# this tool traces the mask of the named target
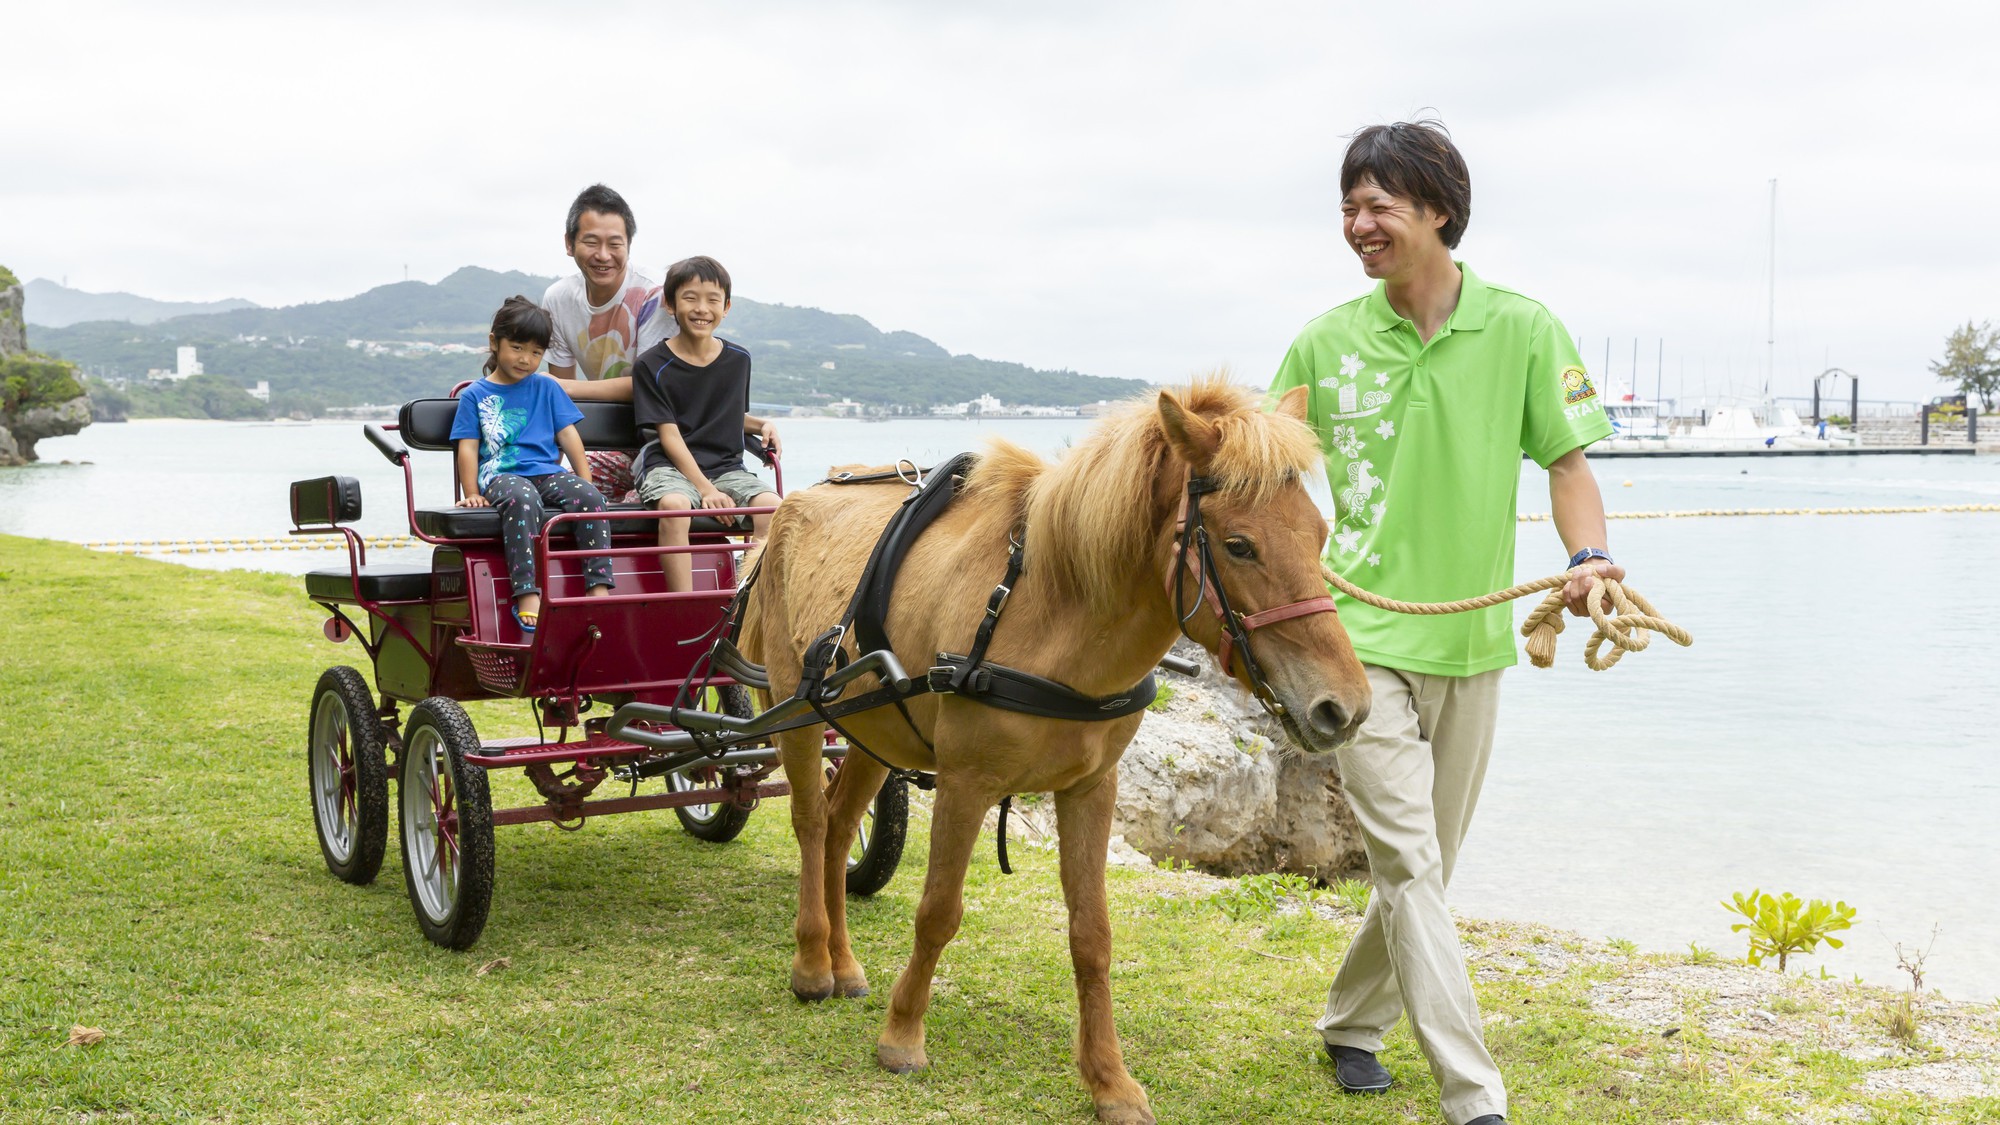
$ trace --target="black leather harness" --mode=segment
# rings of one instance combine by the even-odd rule
[[[828,674],[848,662],[844,646],[851,632],[857,653],[893,649],[887,634],[886,618],[899,570],[919,538],[952,502],[978,457],[967,452],[916,476],[919,483],[892,516],[877,541],[841,622],[815,640],[805,655],[798,697],[807,700],[850,744],[922,788],[935,783],[927,775],[890,766],[838,724],[839,716],[894,702],[926,745],[903,703],[924,693],[957,695],[986,706],[1069,721],[1105,721],[1135,714],[1155,700],[1156,686],[1152,673],[1128,690],[1105,696],[1087,696],[1060,682],[987,661],[986,653],[1013,588],[1025,567],[1025,543],[1020,528],[1010,535],[1007,573],[993,590],[967,653],[938,652],[926,674],[912,678],[907,689],[884,687],[834,705],[818,704],[820,684]],[[892,474],[829,477],[830,484],[876,483],[910,475]]]

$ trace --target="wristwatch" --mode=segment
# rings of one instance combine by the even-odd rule
[[[1568,567],[1573,569],[1595,559],[1599,559],[1609,562],[1613,562],[1612,558],[1608,552],[1602,549],[1594,547],[1587,547],[1580,550],[1570,557]]]

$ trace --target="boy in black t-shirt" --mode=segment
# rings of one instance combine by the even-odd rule
[[[680,328],[678,334],[643,353],[634,364],[633,397],[636,419],[642,427],[657,427],[657,439],[641,449],[635,468],[640,499],[663,510],[776,506],[780,498],[743,463],[745,434],[757,434],[774,456],[780,449],[774,424],[748,413],[751,360],[747,350],[713,335],[730,306],[731,284],[728,272],[712,258],[697,255],[672,265],[662,287],[662,298]],[[663,557],[668,591],[692,590],[690,555],[676,552]],[[688,518],[660,519],[659,542],[666,546],[686,546],[690,534]],[[769,514],[753,516],[752,539],[760,542],[768,530]]]

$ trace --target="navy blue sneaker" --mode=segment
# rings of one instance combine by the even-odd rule
[[[1337,1081],[1343,1090],[1350,1093],[1379,1093],[1388,1090],[1393,1082],[1392,1076],[1377,1060],[1374,1053],[1356,1048],[1327,1044],[1326,1049],[1334,1064]]]
[[[1466,1125],[1506,1125],[1506,1120],[1504,1116],[1497,1114],[1486,1114],[1467,1122]]]

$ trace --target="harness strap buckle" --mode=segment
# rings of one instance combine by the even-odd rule
[[[1011,593],[1011,586],[1004,584],[998,584],[990,598],[986,613],[989,618],[998,619]]]

